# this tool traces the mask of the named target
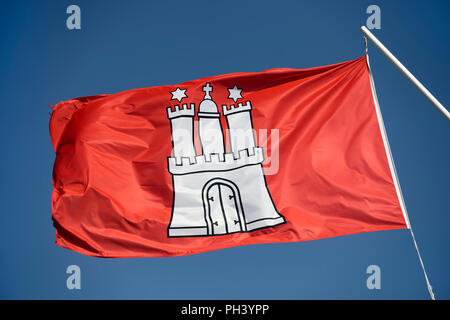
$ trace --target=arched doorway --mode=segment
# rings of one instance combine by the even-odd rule
[[[205,213],[205,218],[208,228],[208,235],[215,235],[232,233],[246,231],[244,216],[239,190],[235,184],[228,180],[219,178],[215,178],[206,183],[203,189],[203,202]]]

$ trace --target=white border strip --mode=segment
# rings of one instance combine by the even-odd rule
[[[366,60],[368,69],[373,98],[377,116],[380,129],[390,169],[392,177],[395,187],[396,191],[406,224],[408,229],[411,229],[411,227],[409,219],[401,189],[393,158],[389,144],[385,128],[381,112],[377,97],[371,69],[370,67],[368,54],[366,52]]]
[[[387,156],[390,168],[391,173],[394,183],[399,201],[407,227],[410,231],[414,244],[424,275],[426,282],[427,288],[430,295],[431,300],[435,300],[435,296],[426,271],[415,237],[412,229],[410,223],[406,208],[398,178],[389,144],[382,117],[377,97],[374,83],[372,73],[370,68],[369,59],[366,46],[366,58],[367,66],[369,71],[369,75],[374,102],[379,125]]]

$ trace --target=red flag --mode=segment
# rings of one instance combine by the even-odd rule
[[[58,103],[55,107],[50,120],[50,132],[56,155],[53,177],[52,211],[58,245],[87,255],[106,257],[136,257],[179,256],[247,244],[303,241],[371,231],[407,228],[407,221],[377,105],[365,56],[355,60],[322,67],[303,69],[273,69],[256,73],[237,73],[204,78],[175,85],[136,89],[114,94],[78,98]]]

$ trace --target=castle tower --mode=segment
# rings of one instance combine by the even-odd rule
[[[237,106],[233,105],[229,106],[223,104],[223,114],[226,116],[230,134],[230,141],[231,149],[234,155],[237,156],[240,150],[247,149],[249,153],[253,153],[255,146],[255,141],[251,117],[250,112],[252,108],[250,101],[246,101],[248,102],[244,105],[239,102]]]
[[[199,133],[203,154],[210,159],[210,155],[216,153],[222,158],[225,150],[224,147],[224,139],[220,121],[220,115],[216,103],[211,99],[210,93],[213,89],[209,82],[203,88],[205,95],[203,100],[199,106],[199,110],[197,114],[199,119]]]
[[[193,162],[196,155],[194,144],[194,138],[193,127],[195,111],[195,104],[191,103],[192,104],[182,104],[181,109],[179,105],[174,105],[174,110],[170,107],[167,108],[167,114],[171,124],[173,151],[173,156],[176,160],[177,163],[181,163],[182,158],[189,158],[189,162]]]

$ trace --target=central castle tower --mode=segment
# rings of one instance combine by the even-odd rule
[[[173,146],[173,156],[168,158],[168,170],[172,175],[174,193],[171,220],[168,227],[168,237],[211,236],[250,231],[285,223],[285,219],[277,212],[266,185],[262,163],[264,159],[264,150],[260,147],[256,146],[251,117],[251,101],[234,105],[222,105],[222,112],[226,118],[229,129],[231,153],[225,153],[224,136],[220,121],[221,116],[216,105],[211,96],[212,86],[208,82],[203,88],[205,95],[198,108],[198,130],[203,155],[196,155],[194,143],[194,126],[195,104],[182,104],[167,108],[167,115],[170,120]]]

